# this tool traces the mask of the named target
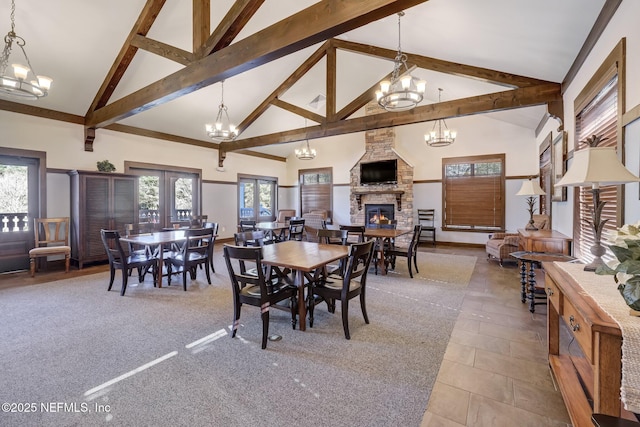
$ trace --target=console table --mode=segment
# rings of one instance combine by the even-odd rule
[[[546,263],[542,264],[546,272],[545,288],[548,296],[547,327],[549,363],[552,372],[558,384],[573,425],[579,427],[593,425],[591,421],[592,413],[598,413],[635,420],[634,415],[624,409],[620,396],[622,372],[622,333],[616,321],[600,308],[573,277],[554,263]],[[567,326],[570,334],[584,355],[577,355],[577,348],[568,353],[566,345],[560,346],[560,328],[563,323]],[[604,286],[611,285],[611,276],[601,276]]]
[[[540,252],[559,253],[567,255],[571,255],[571,248],[572,238],[553,230],[534,230],[518,229],[519,239],[519,251],[536,252]]]

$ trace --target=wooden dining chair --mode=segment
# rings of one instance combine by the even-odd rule
[[[314,306],[325,300],[329,306],[329,312],[335,312],[335,301],[340,300],[341,304],[342,320],[345,338],[350,340],[350,335],[348,318],[349,301],[359,295],[360,299],[360,304],[365,323],[369,324],[365,301],[366,281],[368,269],[371,261],[374,242],[372,240],[361,243],[357,243],[350,245],[349,255],[346,261],[346,266],[342,280],[338,280],[330,282],[315,281],[311,282],[311,287],[309,291],[307,300],[309,317],[309,326],[313,328],[314,316]]]
[[[197,228],[185,230],[185,234],[186,240],[179,251],[166,259],[168,285],[171,286],[171,278],[174,273],[182,273],[183,289],[187,291],[187,273],[189,273],[191,280],[195,280],[197,273],[197,267],[202,266],[205,272],[208,284],[211,285],[210,268],[213,247],[215,239],[212,228]],[[176,270],[172,270],[175,266]]]
[[[36,259],[41,258],[58,255],[63,255],[65,260],[65,272],[69,272],[71,249],[69,245],[69,217],[59,217],[57,218],[34,218],[34,224],[35,246],[29,252],[31,277],[34,277],[36,269]]]
[[[364,237],[365,230],[365,226],[353,225],[340,225],[339,229],[348,231],[348,243],[360,243],[365,241],[365,235]]]
[[[129,272],[133,269],[138,269],[139,273],[139,282],[142,282],[147,272],[151,272],[153,276],[153,283],[155,288],[157,281],[157,258],[145,254],[137,255],[136,254],[130,255],[126,252],[120,240],[120,233],[116,230],[108,230],[102,229],[100,232],[102,242],[108,257],[110,270],[110,279],[108,289],[110,291],[114,282],[116,269],[122,270],[122,285],[120,295],[124,296],[128,282]]]
[[[423,226],[419,224],[414,226],[413,236],[412,237],[408,247],[398,247],[394,245],[384,249],[384,255],[392,269],[395,269],[396,259],[398,256],[407,258],[409,274],[411,278],[413,278],[412,265],[412,261],[417,274],[419,273],[417,263],[417,252],[420,235]]]
[[[204,222],[203,225],[204,228],[209,228],[213,229],[214,241],[215,244],[215,239],[218,234],[219,224],[216,222]],[[212,273],[216,273],[213,260],[213,256],[211,256],[211,265],[210,265]],[[214,250],[214,247],[211,248],[212,254]]]
[[[242,305],[245,304],[260,307],[262,323],[262,349],[266,349],[269,331],[269,312],[271,307],[276,307],[276,304],[282,301],[289,300],[292,326],[294,330],[296,325],[297,299],[297,288],[284,282],[272,282],[266,279],[265,267],[262,263],[262,247],[244,247],[225,244],[223,250],[233,292],[233,298],[234,314],[231,338],[235,337],[239,324]],[[257,274],[249,274],[245,266],[247,262],[256,266]],[[266,267],[266,271],[272,269]]]
[[[290,219],[289,226],[288,235],[287,240],[296,240],[300,241],[303,240],[305,227],[305,219]]]

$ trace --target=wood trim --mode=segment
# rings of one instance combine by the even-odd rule
[[[640,118],[640,104],[634,107],[622,115],[622,126],[625,127],[633,122],[639,118]]]
[[[39,107],[32,104],[24,104],[0,99],[0,110],[1,110],[43,118],[81,125],[84,124],[84,117]]]
[[[571,84],[593,48],[606,28],[622,1],[623,0],[606,0],[599,15],[596,20],[582,47],[562,82],[563,94],[567,87]]]
[[[202,180],[202,183],[205,184],[227,185],[232,185],[236,186],[237,185],[237,181],[230,181],[210,180]]]
[[[202,169],[160,164],[140,162],[128,161],[124,161],[124,168],[125,174],[129,174],[131,169],[159,170],[173,172],[186,173],[198,175],[201,179],[202,175]]]
[[[622,38],[607,56],[587,83],[583,89],[576,97],[574,103],[574,115],[583,109],[587,103],[591,101],[601,89],[607,81],[609,81],[616,73],[620,73],[621,69],[624,69],[626,46],[626,38]],[[619,75],[619,86],[623,81],[623,76]]]

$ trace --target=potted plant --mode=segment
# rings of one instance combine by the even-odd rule
[[[97,167],[98,171],[105,172],[114,172],[116,169],[114,165],[109,161],[108,160],[104,160],[102,161],[98,161],[97,163]]]

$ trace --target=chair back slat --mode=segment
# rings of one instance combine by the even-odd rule
[[[34,218],[35,247],[54,246],[69,246],[69,217],[60,217],[56,218]]]

